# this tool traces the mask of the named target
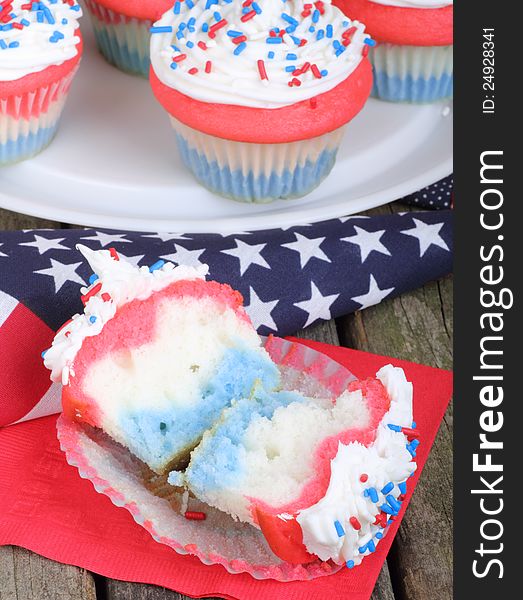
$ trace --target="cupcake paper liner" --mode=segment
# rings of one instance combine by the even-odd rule
[[[344,126],[321,136],[301,141],[273,144],[262,144],[234,141],[220,138],[200,132],[185,125],[171,116],[171,122],[175,131],[179,149],[184,162],[201,184],[213,192],[243,202],[264,203],[276,200],[303,196],[317,187],[332,169],[343,134]]]
[[[56,133],[60,118],[71,83],[77,68],[60,80],[21,96],[12,96],[5,98],[0,98],[0,165],[14,163],[31,157],[42,151],[52,140]]]
[[[143,481],[143,466],[118,444],[109,442],[104,434],[91,435],[80,425],[69,420],[62,415],[57,421],[58,437],[68,463],[78,468],[81,477],[90,480],[98,492],[108,496],[115,505],[126,508],[137,522],[147,530],[157,542],[165,544],[181,554],[195,555],[205,564],[220,564],[231,573],[246,572],[258,579],[273,579],[281,581],[308,580],[335,573],[343,567],[330,562],[317,561],[303,566],[284,562],[273,554],[260,531],[251,525],[235,521],[231,516],[205,505],[193,498],[189,499],[188,510],[206,512],[206,519],[202,521],[188,520],[172,507],[182,503],[182,497],[176,498],[176,492],[169,498],[155,496],[150,490],[155,488]],[[266,341],[266,348],[281,370],[284,389],[297,389],[310,396],[336,398],[355,377],[345,368],[326,356],[305,346],[270,336]]]
[[[128,17],[110,10],[91,0],[86,0],[86,5],[90,14],[98,48],[107,61],[114,66],[125,72],[142,76],[148,78],[150,64],[149,49],[151,21]]]
[[[398,102],[428,103],[453,97],[453,46],[440,46],[424,47],[388,44],[384,43],[377,46],[369,55],[374,71],[374,82],[371,96],[387,101]]]

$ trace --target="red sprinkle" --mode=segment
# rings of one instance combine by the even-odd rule
[[[234,38],[232,38],[232,42],[237,45],[247,40],[247,38],[245,35],[241,35]]]
[[[251,11],[243,15],[242,16],[240,20],[243,22],[246,22],[256,16],[256,11],[252,10]]]
[[[202,512],[196,511],[186,511],[184,515],[186,519],[191,520],[205,520],[206,518],[206,514]]]
[[[387,514],[383,512],[380,512],[376,517],[376,519],[373,525],[378,525],[383,528],[385,528],[387,524]]]
[[[307,45],[307,40],[305,39],[301,39],[299,45],[299,47],[301,47],[305,45],[306,43]]]
[[[181,54],[171,59],[174,60],[172,61],[177,63],[182,61],[186,59],[187,57],[187,55],[185,54]]]
[[[101,296],[102,300],[105,302],[111,300],[111,296],[107,293],[103,293]]]
[[[291,81],[292,84],[296,86],[301,86],[301,81],[299,79],[295,78],[294,77]]]
[[[368,475],[365,473],[363,473],[360,477],[360,482],[365,483],[368,479]]]
[[[200,41],[196,44],[203,50],[207,50],[207,46],[204,41]]]
[[[81,300],[84,305],[86,305],[89,299],[100,291],[103,285],[99,282],[84,295],[81,296]]]
[[[418,431],[414,429],[403,427],[402,428],[402,432],[406,435],[409,442],[420,437],[420,435]]]
[[[195,67],[192,68],[188,70],[188,74],[194,75],[198,73],[198,69]]]
[[[114,247],[110,247],[109,250],[111,256],[114,260],[119,261],[119,256],[115,248]]]
[[[214,38],[216,34],[217,31],[227,25],[227,20],[223,19],[222,19],[216,23],[209,28],[208,34],[210,38]]]
[[[260,59],[260,60],[257,61],[258,71],[259,69],[260,78],[263,80],[268,80],[268,78],[265,67],[264,61]]]
[[[205,65],[205,73],[210,73],[211,71],[212,66],[212,62],[211,61],[207,61]]]
[[[349,520],[350,523],[355,530],[358,531],[361,529],[361,525],[359,521],[356,517],[351,517]]]
[[[342,33],[342,38],[351,38],[355,31],[356,31],[356,27],[354,26],[351,27]]]
[[[11,24],[14,29],[22,30],[23,29],[23,25],[20,23],[15,22]]]
[[[369,47],[366,43],[362,51],[362,56],[366,58],[369,52]]]

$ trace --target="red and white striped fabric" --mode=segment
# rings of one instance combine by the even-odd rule
[[[39,352],[34,352],[36,348],[48,348],[54,336],[54,332],[36,315],[16,299],[0,290],[0,355],[1,359],[0,376],[0,427],[59,412],[61,408],[60,399],[60,385],[51,383],[48,370],[44,367]]]

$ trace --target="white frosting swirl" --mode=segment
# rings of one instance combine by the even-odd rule
[[[152,271],[147,267],[136,267],[126,261],[122,254],[117,261],[108,249],[95,251],[79,244],[77,248],[87,260],[97,277],[90,287],[81,289],[82,294],[87,294],[96,287],[96,291],[86,302],[83,314],[75,314],[70,321],[58,331],[51,346],[43,355],[45,366],[52,371],[51,380],[67,385],[70,376],[74,376],[73,363],[77,353],[80,349],[85,338],[98,335],[109,320],[113,318],[118,308],[136,299],[143,300],[168,286],[175,281],[185,280],[204,279],[208,271],[208,267],[204,265],[197,268],[185,266],[175,266],[171,263],[160,261]]]
[[[78,27],[78,19],[83,15],[78,2],[62,0],[40,0],[36,2],[25,0],[13,0],[10,4],[0,9],[0,81],[13,81],[32,73],[39,72],[52,65],[59,65],[76,56],[78,52],[77,45],[81,39],[74,33]],[[5,20],[1,19],[6,14]]]
[[[343,81],[359,66],[367,39],[369,45],[373,43],[364,31],[364,25],[347,17],[328,0],[321,2],[297,0],[247,0],[243,2],[236,0],[187,0],[176,4],[152,27],[151,60],[155,73],[162,82],[184,94],[203,102],[229,104],[263,108],[278,108],[307,99],[328,91]],[[278,44],[271,40],[283,39]],[[280,38],[280,31],[287,32]]]
[[[375,522],[381,507],[397,500],[402,493],[398,484],[404,488],[406,480],[417,468],[407,447],[409,442],[404,432],[392,430],[389,426],[412,428],[412,384],[408,382],[402,369],[387,365],[377,373],[377,378],[382,381],[391,399],[391,406],[379,425],[374,443],[368,447],[356,442],[345,445],[340,443],[336,457],[331,462],[331,476],[329,486],[324,497],[314,505],[299,512],[297,519],[303,531],[303,541],[308,551],[325,560],[333,559],[338,564],[351,561],[351,567],[360,563],[366,555],[372,552],[387,530]],[[377,495],[373,498],[365,494],[371,487]],[[355,528],[350,520],[355,517],[360,528]],[[343,534],[337,531],[335,521],[343,528]],[[362,474],[368,475],[367,481],[361,481]]]
[[[442,8],[453,4],[453,0],[369,0],[372,2],[378,4],[389,6],[408,8],[427,9],[431,9]]]

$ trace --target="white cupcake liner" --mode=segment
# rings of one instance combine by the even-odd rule
[[[14,163],[31,157],[42,151],[52,140],[56,132],[70,86],[77,69],[76,68],[60,80],[20,96],[10,96],[6,98],[0,98],[0,165]]]
[[[79,424],[71,422],[62,415],[57,421],[58,437],[68,463],[78,468],[81,477],[90,480],[98,492],[108,496],[115,505],[126,508],[137,522],[147,530],[157,542],[167,545],[180,554],[196,555],[204,564],[219,564],[232,574],[246,572],[258,579],[274,579],[280,581],[309,580],[338,572],[342,567],[331,562],[318,561],[305,565],[296,565],[284,562],[273,554],[261,532],[251,525],[235,521],[232,517],[191,498],[187,509],[193,511],[204,511],[207,519],[200,521],[187,520],[183,515],[173,509],[173,505],[183,505],[182,498],[173,496],[169,500],[156,496],[146,488],[143,479],[143,466],[118,444],[108,442],[103,434],[89,434]],[[302,391],[306,395],[320,398],[337,397],[355,377],[345,368],[326,356],[303,345],[271,337],[266,342],[266,348],[281,370],[285,389]]]
[[[305,140],[286,143],[266,144],[239,142],[220,138],[200,132],[183,124],[172,116],[171,122],[176,134],[179,148],[184,162],[200,183],[215,193],[240,201],[259,203],[268,202],[282,198],[290,198],[303,196],[319,185],[332,169],[345,127],[341,127],[332,132]]]
[[[383,43],[374,48],[369,55],[374,71],[374,80],[372,96],[388,101],[399,102],[427,103],[453,97],[453,46],[429,46],[425,47],[417,46],[399,45]]]
[[[149,74],[150,60],[150,30],[153,21],[128,17],[110,10],[93,0],[84,0],[90,14],[98,48],[106,60],[114,66],[125,72],[142,76],[147,78]]]

